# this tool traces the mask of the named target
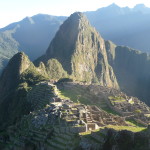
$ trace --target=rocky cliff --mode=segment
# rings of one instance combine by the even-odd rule
[[[43,61],[46,65],[49,60],[54,58],[59,62],[60,62],[64,70],[75,79],[80,81],[84,81],[89,83],[94,82],[100,83],[102,85],[112,87],[119,88],[118,85],[115,75],[112,68],[109,64],[107,59],[107,55],[105,47],[105,43],[101,36],[99,34],[89,23],[86,17],[81,13],[76,13],[72,14],[61,26],[59,30],[47,50],[46,54],[37,60],[36,63],[42,61]],[[49,70],[50,66],[46,69]]]
[[[118,81],[120,88],[128,94],[134,96],[138,97],[142,100],[146,102],[148,104],[150,104],[149,99],[150,93],[149,95],[150,79],[150,57],[148,54],[144,53],[141,52],[128,47],[122,46],[117,46],[111,42],[110,41],[106,41],[105,43],[109,62],[113,68],[114,71]]]

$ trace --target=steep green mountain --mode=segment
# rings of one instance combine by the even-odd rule
[[[50,65],[48,66],[47,63],[53,59],[55,59],[61,64],[63,69],[73,78],[76,80],[80,81],[84,81],[89,83],[94,82],[100,83],[102,85],[112,87],[119,88],[117,82],[116,78],[113,72],[113,70],[109,64],[107,59],[107,55],[105,47],[105,43],[104,41],[98,33],[89,23],[86,17],[81,13],[74,13],[61,25],[59,30],[56,34],[45,54],[37,60],[36,59],[36,64],[37,64],[42,61],[46,64],[44,65],[47,66],[47,70],[48,70],[55,66]]]
[[[4,28],[0,29],[0,73],[4,67],[12,56],[19,51],[22,51],[26,53],[29,57],[32,60],[36,59],[44,53],[48,46],[50,41],[51,41],[59,27],[65,19],[67,17],[59,17],[41,14],[39,14],[32,17],[27,17],[20,21],[9,25]]]
[[[109,62],[113,68],[115,74],[117,78],[118,83],[121,89],[130,95],[132,95],[138,97],[142,100],[146,102],[148,104],[150,104],[149,98],[150,94],[149,95],[150,79],[150,57],[148,54],[132,49],[128,47],[121,46],[117,46],[113,43],[109,41],[105,41],[107,52]]]
[[[1,129],[7,126],[16,122],[23,115],[28,113],[32,109],[31,108],[26,98],[27,93],[32,87],[34,85],[40,81],[48,79],[46,75],[45,73],[44,75],[44,70],[40,71],[40,68],[36,68],[33,64],[28,58],[25,54],[20,52],[15,55],[14,56],[9,62],[7,66],[4,70],[0,78],[0,123]],[[42,74],[39,72],[43,72]]]
[[[112,4],[112,5],[98,9],[99,10],[86,12],[85,13],[88,18],[90,22],[100,33],[105,40],[110,40],[114,42],[115,44],[119,45],[123,45],[131,47],[135,49],[138,49],[145,52],[150,52],[150,41],[149,43],[150,36],[149,29],[150,23],[149,19],[150,15],[150,8],[147,7],[141,4],[137,5],[133,8],[125,7],[120,7],[115,4]]]

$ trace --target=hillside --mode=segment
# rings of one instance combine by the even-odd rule
[[[7,66],[4,70],[0,78],[0,124],[1,130],[9,125],[13,124],[18,120],[19,120],[21,116],[28,113],[31,109],[30,105],[27,101],[26,97],[29,90],[33,88],[31,87],[40,81],[47,80],[48,80],[48,78],[46,74],[44,74],[43,70],[41,74],[40,68],[36,68],[33,64],[25,54],[20,52],[20,53],[15,54],[13,58],[11,59],[10,60]]]
[[[121,143],[119,140],[122,140],[122,136],[128,138],[129,143],[124,144],[125,148],[126,147],[136,148],[136,150],[142,150],[139,148],[143,147],[148,148],[148,142],[147,140],[149,135],[147,130],[145,130],[146,128],[138,126],[124,119],[123,117],[106,112],[101,109],[101,105],[96,106],[90,103],[85,105],[80,98],[73,102],[71,97],[66,97],[57,88],[57,86],[47,82],[39,82],[29,91],[27,96],[27,100],[30,104],[31,108],[35,108],[30,113],[22,117],[23,118],[14,125],[10,126],[7,130],[3,130],[0,134],[1,139],[0,143],[0,147],[2,150],[6,148],[9,149],[42,149],[42,148],[47,150],[50,149],[70,149],[70,145],[74,150],[81,149],[86,150],[87,148],[105,150],[108,146],[113,147],[115,138],[113,139],[112,135],[120,135],[120,138],[118,140],[117,144],[121,149]],[[75,95],[79,85],[84,91],[87,86],[71,83],[63,83],[63,88],[70,85],[69,89],[72,89],[72,93],[73,91]],[[133,145],[132,139],[133,134],[135,139],[133,139],[139,143]],[[105,91],[105,94],[111,94],[106,92],[110,90],[108,90],[104,87],[99,87]],[[98,87],[93,85],[93,87],[89,86],[88,88],[93,92],[93,88],[97,88]],[[98,105],[98,101],[105,100],[101,99],[96,100],[97,102],[93,103]],[[97,96],[104,96],[97,93],[96,97]],[[87,99],[88,95],[85,98],[83,95],[83,98]],[[111,136],[113,140],[109,140]],[[62,85],[57,85],[60,87],[62,87]],[[125,131],[124,129],[128,130],[130,131]],[[114,128],[114,130],[109,128]],[[139,142],[138,140],[143,140]]]

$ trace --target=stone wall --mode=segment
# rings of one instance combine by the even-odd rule
[[[99,129],[99,126],[97,124],[93,123],[88,123],[87,125],[87,129],[90,130],[94,130]]]

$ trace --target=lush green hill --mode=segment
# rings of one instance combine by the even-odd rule
[[[27,114],[31,111],[31,105],[28,103],[27,98],[27,94],[30,89],[37,83],[44,80],[44,81],[49,79],[48,78],[43,72],[41,73],[40,68],[36,68],[24,53],[17,53],[9,62],[7,66],[4,70],[0,78],[0,123],[1,129],[11,124],[13,124],[18,120],[19,120],[22,115]]]

